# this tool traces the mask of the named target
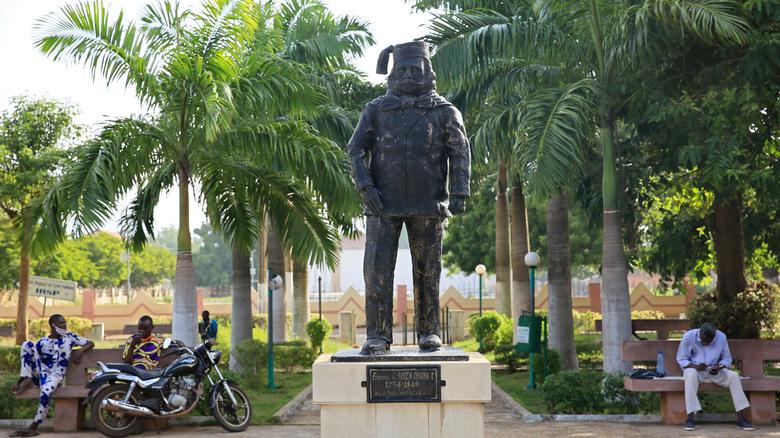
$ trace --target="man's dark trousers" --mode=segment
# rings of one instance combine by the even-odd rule
[[[366,216],[366,245],[364,259],[364,277],[366,285],[366,319],[368,339],[385,339],[390,345],[393,340],[393,284],[399,237],[404,223],[407,230],[412,260],[414,295],[418,337],[427,334],[439,334],[439,287],[441,268],[443,217],[399,216]]]

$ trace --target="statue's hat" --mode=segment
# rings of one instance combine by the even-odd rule
[[[398,62],[405,59],[414,58],[429,58],[429,53],[428,44],[423,41],[414,41],[397,45],[391,45],[384,49],[380,54],[378,59],[376,72],[379,74],[387,74],[388,70],[389,55],[393,53],[394,62]]]

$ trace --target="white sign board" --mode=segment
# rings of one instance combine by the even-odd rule
[[[523,326],[516,326],[515,339],[516,343],[528,344],[530,336],[530,328]]]
[[[77,282],[34,276],[30,276],[29,281],[29,293],[30,295],[69,301],[74,301],[77,286]]]

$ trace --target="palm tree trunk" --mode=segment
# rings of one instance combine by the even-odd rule
[[[745,275],[745,249],[743,229],[741,200],[739,196],[725,200],[716,195],[713,214],[713,238],[715,250],[717,270],[717,292],[719,301],[725,303],[733,301],[736,295],[747,288],[747,281]]]
[[[310,306],[308,296],[308,265],[293,259],[293,338],[306,339],[306,328],[310,315]]]
[[[274,335],[273,339],[274,343],[286,341],[286,305],[284,287],[274,290],[273,301],[273,315],[269,316],[269,323],[273,325]],[[279,275],[283,280],[285,277],[285,256],[283,246],[275,229],[270,228],[268,234],[268,241],[267,245],[268,251],[268,267],[275,275]]]
[[[197,344],[197,298],[195,286],[196,279],[192,260],[190,227],[189,222],[189,173],[186,165],[180,163],[179,170],[179,224],[177,244],[177,258],[174,285],[173,314],[172,329],[174,338],[182,341],[188,345],[192,346]]]
[[[31,224],[22,215],[23,225],[23,229],[21,245],[20,275],[19,288],[19,295],[17,305],[16,334],[16,345],[22,345],[28,338],[28,304],[29,290],[30,258],[32,235]]]
[[[568,211],[568,201],[566,195],[561,192],[550,199],[547,210],[548,269],[549,295],[549,331],[550,347],[559,353],[561,370],[576,370],[578,365],[573,336],[573,324],[571,286],[571,262]]]
[[[529,236],[526,207],[522,184],[518,177],[514,177],[511,195],[511,220],[510,225],[511,231],[512,296],[511,298],[512,310],[513,325],[524,311],[530,311],[530,287],[529,270],[524,261],[524,257],[530,250]]]
[[[511,316],[511,296],[510,292],[511,278],[510,252],[509,237],[509,223],[507,199],[506,193],[507,189],[507,173],[505,164],[502,160],[499,164],[497,181],[496,204],[496,287],[495,295],[496,297],[496,311],[507,316]]]
[[[231,322],[231,349],[230,362],[229,366],[232,371],[240,372],[236,359],[237,347],[246,340],[252,339],[251,276],[250,271],[251,261],[249,252],[234,245],[232,251],[232,299]]]
[[[617,200],[616,159],[614,140],[614,122],[606,117],[600,130],[603,149],[603,181],[602,185],[604,206],[603,219],[602,287],[601,302],[603,321],[603,330],[602,339],[604,355],[604,371],[611,373],[629,373],[632,365],[622,360],[622,344],[631,338],[631,325],[630,304],[626,261],[623,243],[622,227]]]

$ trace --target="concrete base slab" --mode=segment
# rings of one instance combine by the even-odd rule
[[[441,366],[441,379],[447,383],[441,387],[441,403],[367,403],[367,389],[363,384],[367,377],[366,366],[398,366],[398,362],[332,362],[330,355],[321,355],[313,366],[313,402],[321,407],[321,436],[325,438],[377,438],[392,437],[455,438],[460,437],[479,438],[484,437],[484,404],[491,400],[490,363],[480,353],[468,353],[468,361],[417,361],[408,366],[437,365]]]

